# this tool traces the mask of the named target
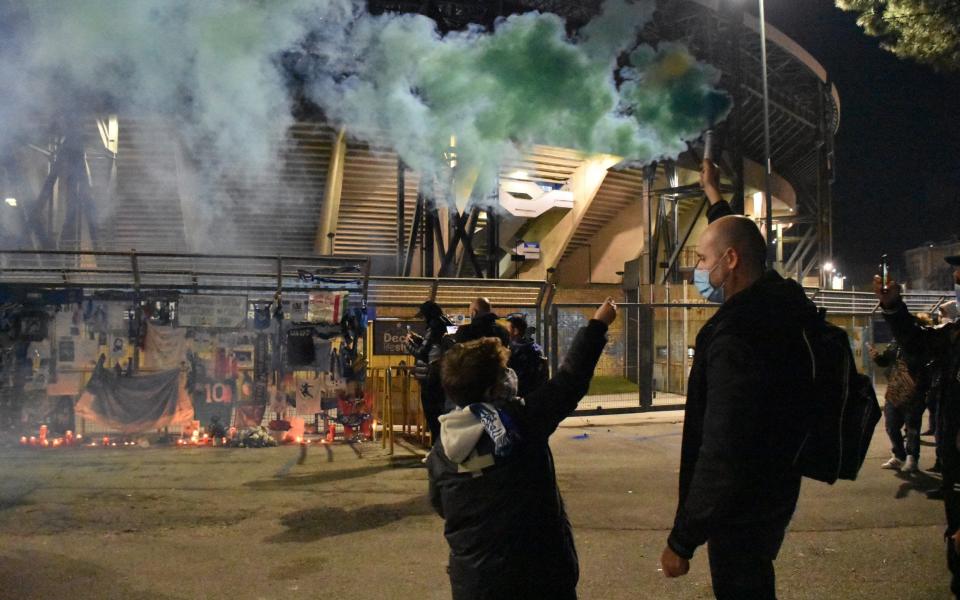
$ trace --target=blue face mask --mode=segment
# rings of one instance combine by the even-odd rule
[[[725,297],[723,283],[718,287],[713,286],[710,280],[711,273],[720,265],[719,261],[712,269],[697,268],[694,270],[693,283],[698,292],[703,297],[708,301],[723,304]]]

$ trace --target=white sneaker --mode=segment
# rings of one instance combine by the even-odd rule
[[[901,460],[894,456],[880,466],[882,469],[895,470],[899,470],[903,464]]]
[[[912,456],[908,456],[905,463],[901,469],[901,472],[910,473],[914,473],[918,471],[918,467],[917,460]]]

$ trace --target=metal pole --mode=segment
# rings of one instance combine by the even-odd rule
[[[424,220],[425,228],[423,236],[423,251],[424,261],[423,276],[432,278],[434,275],[434,264],[435,254],[434,244],[435,240],[434,235],[435,229],[437,225],[435,215],[435,208],[431,206],[432,202],[424,199]]]
[[[666,363],[664,377],[665,385],[664,390],[671,393],[675,390],[672,386],[671,371],[671,363],[672,357],[671,353],[672,317],[671,310],[669,306],[671,299],[671,286],[669,282],[665,284],[665,303],[668,305],[666,311]]]
[[[487,244],[488,278],[493,279],[499,279],[500,274],[499,271],[499,212],[498,214],[500,182],[498,176],[493,196],[488,200],[489,204],[487,212]]]
[[[764,136],[765,159],[764,180],[765,209],[766,209],[765,223],[767,247],[767,262],[768,268],[772,268],[775,258],[775,250],[772,245],[773,233],[772,203],[771,186],[772,166],[770,132],[769,90],[768,79],[767,46],[765,16],[765,0],[759,0],[759,19],[760,23],[762,78],[763,98]]]
[[[402,160],[398,160],[397,171],[397,202],[396,200],[397,224],[396,230],[397,236],[397,242],[396,246],[397,258],[396,263],[398,276],[403,276],[405,263],[404,257],[405,241],[405,166]]]

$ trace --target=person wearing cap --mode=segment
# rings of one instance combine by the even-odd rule
[[[941,490],[945,508],[947,527],[944,535],[946,544],[947,563],[952,575],[951,590],[955,596],[960,597],[960,493],[954,488],[960,481],[960,322],[945,324],[937,328],[923,327],[910,313],[902,299],[900,285],[894,281],[882,282],[880,276],[875,276],[873,286],[885,319],[889,324],[894,335],[906,351],[940,357],[939,409],[937,413],[937,442],[942,471]],[[960,293],[960,256],[950,256],[945,259],[954,269],[953,275],[956,292]]]
[[[470,307],[471,323],[460,328],[454,336],[456,343],[462,343],[486,337],[498,338],[505,348],[509,348],[510,342],[510,334],[504,327],[497,323],[498,317],[493,311],[492,305],[488,298],[480,297],[472,302]]]
[[[415,357],[414,377],[420,382],[421,396],[421,403],[428,429],[431,433],[431,441],[435,442],[440,432],[439,416],[443,413],[445,400],[440,382],[439,367],[443,352],[442,340],[447,333],[447,327],[453,325],[452,321],[445,315],[441,305],[429,299],[421,304],[416,316],[423,318],[427,326],[426,334],[422,337],[414,333],[409,333],[406,339],[407,351]]]

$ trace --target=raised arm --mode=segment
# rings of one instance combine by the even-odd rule
[[[910,313],[901,296],[901,286],[893,280],[889,281],[885,290],[879,276],[875,276],[873,284],[874,291],[880,303],[884,318],[889,323],[894,337],[906,354],[915,356],[934,355],[947,351],[951,342],[951,338],[955,329],[951,327],[936,329],[923,327]]]
[[[596,312],[588,325],[580,329],[574,339],[557,374],[525,399],[526,405],[527,430],[529,435],[543,439],[548,438],[563,419],[570,415],[587,392],[597,363],[607,341],[606,334],[608,327],[616,319],[616,303],[609,297]]]
[[[719,169],[717,165],[710,160],[703,160],[700,175],[700,181],[707,199],[710,205],[707,211],[708,222],[711,223],[724,216],[734,214],[728,202],[722,198],[719,181]]]

